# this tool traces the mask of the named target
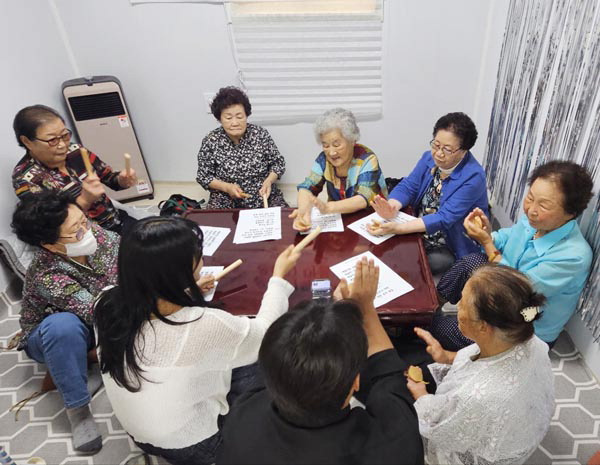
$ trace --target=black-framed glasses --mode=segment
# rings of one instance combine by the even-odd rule
[[[92,225],[92,221],[90,219],[86,219],[85,221],[76,232],[74,235],[64,236],[59,236],[59,238],[75,238],[78,240],[76,241],[81,241],[83,238],[86,232],[90,229]]]
[[[461,148],[460,148],[453,150],[449,147],[445,146],[442,146],[433,139],[430,142],[430,146],[432,150],[432,152],[436,152],[440,150],[441,150],[444,155],[449,156],[461,150]]]
[[[57,146],[61,140],[67,144],[70,140],[72,136],[72,131],[66,128],[66,132],[61,135],[47,140],[36,138],[34,139],[47,143],[49,146],[54,147],[52,146]]]

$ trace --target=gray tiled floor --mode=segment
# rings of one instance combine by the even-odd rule
[[[122,464],[140,453],[116,419],[103,388],[93,397],[92,410],[104,438],[104,448],[95,456],[78,456],[72,447],[68,424],[60,396],[56,391],[47,393],[33,400],[21,410],[17,422],[13,413],[8,412],[9,407],[37,390],[45,373],[45,367],[32,361],[22,352],[0,352],[0,445],[4,446],[19,465],[25,463],[30,456],[41,456],[50,464]],[[563,334],[551,353],[556,385],[557,409],[548,434],[535,454],[527,462],[531,464],[586,464],[589,459],[600,447],[600,387],[583,363],[580,355],[574,348],[568,335]],[[5,346],[12,335],[18,330],[19,286],[16,280],[10,288],[0,294],[0,345]]]

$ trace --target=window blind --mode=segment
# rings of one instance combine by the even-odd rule
[[[326,110],[335,107],[342,107],[352,110],[357,117],[380,115],[382,110],[383,0],[370,0],[366,9],[351,12],[325,13],[304,11],[300,13],[279,13],[276,7],[270,15],[268,8],[257,13],[245,8],[236,8],[236,2],[226,6],[229,14],[232,43],[240,80],[251,100],[253,108],[253,119],[257,121],[280,122],[311,121]]]

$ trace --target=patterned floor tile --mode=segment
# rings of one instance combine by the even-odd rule
[[[55,391],[49,392],[29,402],[21,411],[17,422],[14,413],[8,412],[10,406],[38,390],[46,371],[45,367],[30,360],[24,352],[0,352],[0,445],[4,446],[17,463],[23,463],[31,456],[41,456],[50,464],[124,464],[130,459],[139,456],[140,452],[117,420],[103,388],[92,399],[91,408],[103,438],[103,449],[95,456],[80,456],[73,450],[68,422],[60,395]],[[550,354],[555,380],[557,407],[552,424],[542,444],[526,463],[533,465],[585,465],[589,459],[600,447],[600,387],[588,370],[569,337],[564,332]],[[0,294],[0,345],[4,346],[18,329],[20,283],[13,281],[8,291]],[[151,462],[155,465],[165,464],[164,460],[151,456]]]

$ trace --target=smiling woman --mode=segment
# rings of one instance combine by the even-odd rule
[[[75,198],[79,207],[86,211],[89,217],[106,229],[121,233],[123,228],[135,221],[123,211],[116,209],[105,192],[104,185],[114,190],[127,189],[136,183],[135,170],[115,172],[94,153],[89,154],[93,172],[91,176],[86,171],[79,145],[70,144],[72,132],[66,128],[64,120],[60,114],[53,109],[42,105],[34,105],[21,109],[14,118],[13,127],[18,144],[27,151],[15,167],[12,177],[13,186],[18,197],[23,198],[44,190],[67,191]]]
[[[581,232],[576,219],[585,209],[592,195],[593,183],[589,174],[584,168],[572,162],[552,161],[535,169],[529,179],[529,189],[523,203],[524,214],[515,225],[492,233],[489,219],[479,208],[472,211],[463,222],[466,232],[481,245],[485,253],[473,253],[462,258],[442,277],[438,285],[438,293],[453,304],[460,299],[466,281],[476,269],[489,260],[513,267],[527,275],[537,291],[545,295],[548,301],[543,308],[543,318],[534,322],[535,333],[543,340],[552,346],[575,309],[580,295],[585,285],[591,267],[592,251]],[[432,332],[442,343],[454,348],[463,347],[471,342],[458,332],[456,323],[436,319]],[[480,226],[475,218],[482,220]]]
[[[350,213],[366,208],[378,193],[387,197],[387,189],[384,177],[375,154],[366,146],[356,143],[361,133],[352,112],[341,108],[336,108],[326,112],[315,121],[315,135],[323,150],[314,162],[308,177],[298,187],[298,209],[292,215],[294,219],[294,230],[305,231],[310,229],[311,223],[310,215],[312,207],[316,206],[322,213]],[[324,186],[327,190],[328,202],[323,202],[317,198]]]
[[[470,151],[477,139],[478,134],[474,123],[465,113],[456,112],[443,115],[435,124],[433,130],[433,138],[430,142],[431,150],[424,153],[412,172],[397,185],[390,194],[389,200],[377,196],[372,205],[379,215],[387,219],[394,218],[400,209],[407,206],[412,206],[420,218],[401,224],[393,222],[370,226],[368,231],[377,235],[394,233],[399,234],[424,233],[424,240],[430,267],[433,274],[440,274],[450,268],[456,259],[477,250],[477,245],[464,235],[462,223],[467,214],[475,207],[487,212],[488,204],[485,175],[483,169]]]

